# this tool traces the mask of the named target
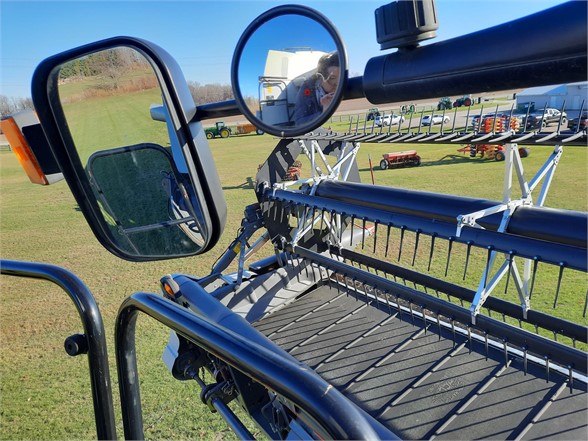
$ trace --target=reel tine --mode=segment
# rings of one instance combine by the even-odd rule
[[[456,338],[455,321],[453,317],[452,317],[450,321],[452,330],[452,334],[453,346],[454,348],[456,345]]]
[[[435,240],[437,235],[438,234],[434,233],[433,234],[431,238],[431,247],[429,257],[428,266],[427,271],[430,272],[431,264],[434,251]]]
[[[398,261],[400,261],[402,250],[404,236],[405,230],[406,227],[404,225],[400,227],[401,233],[400,237],[399,250],[398,257]]]
[[[491,244],[487,248],[488,252],[487,253],[487,259],[484,277],[484,288],[486,288],[488,280],[489,273],[491,260],[491,254],[494,248]]]
[[[467,245],[466,258],[464,270],[463,279],[464,281],[466,278],[467,270],[469,262],[469,259],[471,251],[472,241],[467,241]]]
[[[391,307],[389,299],[389,294],[387,290],[384,290],[383,294],[386,301],[387,307],[388,305],[388,311],[390,315],[391,313]]]
[[[373,253],[377,252],[376,251],[377,236],[378,228],[378,223],[380,223],[376,220],[374,223],[374,236]]]
[[[534,256],[533,260],[534,260],[532,273],[531,288],[530,286],[529,298],[533,297],[532,296],[533,291],[534,287],[537,268],[539,260],[538,256]]]
[[[583,312],[583,316],[585,319],[587,310],[588,304],[588,288],[587,290],[585,300],[584,310]]]
[[[391,224],[388,224],[387,229],[387,237],[385,251],[385,256],[386,258],[388,254],[390,238]]]
[[[565,267],[565,263],[564,262],[560,262],[559,267],[560,265],[560,269],[559,273],[557,286],[556,293],[553,305],[554,310],[555,309],[557,304],[558,299],[561,286],[561,282],[563,274],[563,271]]]
[[[362,219],[362,250],[364,249],[365,239],[365,233],[366,223],[366,219],[364,216]]]
[[[450,236],[448,239],[448,247],[447,260],[445,270],[445,274],[443,275],[447,276],[450,262],[450,257],[452,249],[453,240],[453,236]]]
[[[331,274],[329,274],[329,270],[327,267],[323,267],[325,271],[326,275],[327,282],[329,286],[329,290],[332,291],[332,283]]]
[[[339,234],[338,243],[341,244],[342,240],[343,229],[342,222],[341,223],[339,230]],[[335,223],[336,225],[336,216],[335,218],[336,213],[335,210],[333,210],[331,211],[332,215],[332,223]]]
[[[416,234],[415,246],[412,261],[412,265],[410,266],[414,266],[416,257],[417,250],[418,248],[421,231],[420,229],[417,229]]]
[[[472,350],[472,339],[471,326],[469,325],[467,326],[468,338],[468,342],[469,354],[471,354]]]
[[[354,246],[353,245],[354,227],[354,225],[355,215],[352,215],[351,218],[351,224],[350,241],[350,247]]]
[[[488,331],[486,331],[484,332],[485,344],[485,360],[488,361],[488,353],[489,355],[488,348]]]

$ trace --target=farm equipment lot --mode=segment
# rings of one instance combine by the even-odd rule
[[[65,267],[78,275],[94,293],[101,309],[107,330],[113,329],[115,316],[122,299],[137,291],[158,291],[157,275],[169,273],[205,274],[222,249],[229,245],[239,227],[244,207],[256,201],[249,179],[275,146],[275,139],[268,135],[211,140],[211,147],[229,207],[229,217],[225,232],[214,252],[197,258],[139,264],[122,261],[109,253],[94,239],[64,182],[45,188],[32,187],[11,152],[0,152],[0,184],[2,188],[2,255],[15,259],[49,262]],[[70,302],[60,289],[47,283],[25,279],[19,280],[15,290],[13,278],[0,278],[2,293],[17,292],[18,296],[3,295],[0,299],[0,332],[3,348],[0,366],[0,382],[3,401],[1,438],[6,439],[95,439],[92,405],[87,378],[87,362],[83,357],[69,358],[63,350],[63,338],[80,331],[79,320]],[[161,362],[160,356],[168,335],[168,330],[143,317],[139,322],[137,342],[142,385],[141,391],[146,436],[150,438],[234,438],[220,419],[202,407],[195,385],[174,380]],[[376,184],[499,200],[501,196],[504,164],[480,159],[473,160],[456,153],[456,145],[420,145],[401,147],[417,149],[422,159],[422,166],[375,173]],[[588,163],[585,147],[567,147],[564,152],[547,200],[548,206],[584,211],[588,208],[586,168]],[[543,288],[533,295],[533,307],[584,325],[588,323],[582,316],[585,294],[585,280],[566,280],[558,308],[552,310],[553,294],[556,289],[557,275],[555,271],[543,274]],[[362,182],[371,182],[367,156],[381,157],[391,146],[365,143],[361,148],[358,158]],[[525,171],[530,176],[536,172],[553,149],[547,146],[533,146],[531,155],[524,160]],[[476,285],[485,256],[477,255],[479,269],[468,271],[466,284]],[[465,250],[451,259],[455,264],[464,259]],[[409,267],[412,253],[407,252],[402,262]],[[309,163],[303,158],[302,174],[308,173]],[[440,273],[445,269],[434,265],[430,274]],[[110,331],[107,336],[109,348],[114,347]],[[43,316],[29,314],[34,310],[44,310]],[[189,405],[176,407],[176,399]],[[39,206],[45,207],[42,211],[33,209]],[[543,387],[556,387],[553,382]],[[401,327],[405,322],[394,322]]]

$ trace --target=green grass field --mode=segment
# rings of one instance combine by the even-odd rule
[[[210,141],[229,209],[228,221],[221,241],[209,254],[197,257],[148,263],[133,263],[120,260],[104,249],[93,236],[64,181],[48,187],[32,186],[11,152],[0,152],[1,258],[45,262],[65,267],[79,276],[93,292],[99,304],[107,331],[118,433],[122,436],[113,342],[114,322],[121,301],[136,291],[158,292],[158,278],[167,273],[207,274],[216,259],[237,233],[244,208],[256,200],[251,183],[257,169],[274,147],[276,140],[269,135],[247,135]],[[0,439],[89,439],[96,438],[86,357],[67,357],[62,343],[67,336],[83,331],[76,311],[64,292],[47,282],[1,276],[0,281],[0,340],[3,349],[0,356]],[[224,439],[233,437],[220,418],[208,412],[200,403],[199,388],[194,384],[175,381],[161,362],[161,353],[167,340],[168,331],[148,318],[140,317],[137,338],[145,432],[148,439]],[[422,167],[388,170],[374,170],[375,184],[393,186],[501,200],[504,163],[461,155],[456,145],[393,145],[363,144],[358,156],[362,182],[371,182],[368,157],[376,167],[383,153],[415,148],[422,158]],[[587,152],[583,147],[568,147],[562,156],[546,205],[553,207],[585,211],[588,207]],[[580,281],[574,280],[571,288],[561,293],[557,312],[572,320],[586,322],[581,316],[586,290],[585,274]],[[543,277],[544,290],[537,291],[533,305],[550,311],[558,273],[547,271]],[[535,146],[523,161],[528,178],[537,171],[551,152],[551,147]],[[96,118],[107,118],[99,111],[109,106],[91,106]],[[303,160],[303,172],[308,174],[308,162]],[[150,98],[141,101],[148,108]],[[424,241],[422,250],[429,250]]]

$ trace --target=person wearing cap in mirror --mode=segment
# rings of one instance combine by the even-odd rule
[[[330,106],[338,85],[340,72],[338,52],[332,52],[324,55],[318,60],[317,73],[304,82],[297,95],[294,119],[296,125],[303,125],[315,119]]]

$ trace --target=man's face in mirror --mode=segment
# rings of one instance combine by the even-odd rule
[[[321,85],[323,89],[326,93],[330,93],[334,92],[337,88],[339,80],[340,74],[340,68],[337,66],[332,66],[327,69],[327,74],[326,78],[323,78]]]

